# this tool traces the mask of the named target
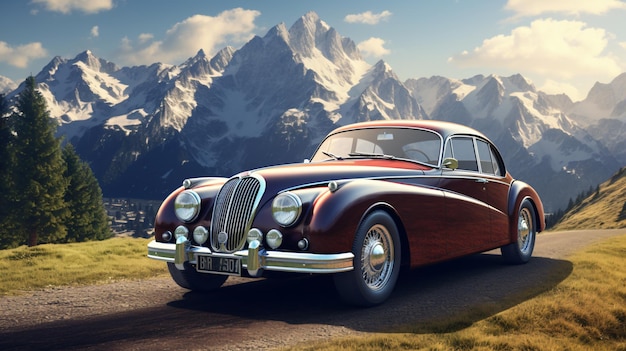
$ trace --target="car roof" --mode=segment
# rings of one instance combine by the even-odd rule
[[[444,140],[451,135],[474,135],[489,140],[487,137],[480,132],[470,127],[456,123],[436,120],[380,120],[374,121],[360,122],[343,126],[334,130],[331,134],[343,131],[366,128],[382,128],[386,127],[413,128],[418,128],[430,130],[436,132],[442,136]]]

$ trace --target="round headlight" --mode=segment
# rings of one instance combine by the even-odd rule
[[[283,235],[278,230],[274,229],[272,229],[267,233],[266,237],[266,241],[269,246],[273,249],[275,249],[279,247],[282,243]]]
[[[260,230],[256,228],[252,228],[248,233],[247,236],[247,240],[248,244],[255,240],[262,242],[263,238],[263,234]]]
[[[302,207],[302,202],[298,196],[290,192],[286,192],[278,195],[274,200],[272,204],[272,212],[274,220],[282,226],[287,227],[293,225],[298,219],[300,215]]]
[[[174,235],[177,240],[179,237],[183,237],[188,238],[188,235],[189,231],[186,227],[182,226],[178,226],[175,230]]]
[[[193,221],[197,217],[199,213],[201,200],[199,195],[195,192],[191,190],[185,190],[176,197],[174,206],[176,215],[181,221],[188,222]]]
[[[199,226],[194,229],[193,233],[193,237],[196,243],[200,245],[204,244],[207,241],[209,232],[208,233],[208,229],[202,226]]]

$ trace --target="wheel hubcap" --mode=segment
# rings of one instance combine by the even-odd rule
[[[365,238],[361,257],[362,265],[362,276],[364,281],[369,288],[373,290],[379,289],[385,286],[391,275],[393,267],[393,248],[392,239],[390,234],[386,227],[379,225],[374,225],[368,232]]]
[[[531,243],[531,235],[533,231],[533,221],[532,216],[530,212],[527,208],[523,208],[520,212],[518,222],[518,244],[522,252],[526,252],[529,248]]]

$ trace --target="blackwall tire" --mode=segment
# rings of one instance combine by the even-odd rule
[[[393,291],[399,275],[401,262],[401,244],[398,229],[393,219],[385,211],[375,211],[366,217],[359,226],[354,241],[352,251],[354,255],[354,270],[334,275],[334,283],[339,294],[344,301],[353,305],[367,307],[377,305],[387,300]]]
[[[206,292],[213,291],[221,287],[228,277],[225,275],[219,275],[199,273],[189,264],[185,263],[185,270],[178,270],[174,263],[167,263],[169,273],[174,281],[180,286],[186,289],[193,290],[191,291]]]
[[[517,241],[513,243],[501,247],[501,252],[505,261],[510,264],[523,264],[529,261],[533,252],[536,239],[537,229],[537,223],[534,206],[530,200],[524,199],[520,205],[516,215],[517,231]]]

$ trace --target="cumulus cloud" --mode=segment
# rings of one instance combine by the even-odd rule
[[[552,0],[548,1],[542,0],[508,0],[505,9],[515,12],[514,18],[538,16],[551,13],[560,13],[570,15],[590,14],[597,15],[601,15],[615,9],[626,9],[626,3],[620,0]]]
[[[15,47],[9,46],[6,42],[0,41],[0,62],[4,62],[15,67],[22,68],[26,68],[30,60],[46,57],[48,56],[47,50],[42,45],[40,42],[35,42]]]
[[[548,19],[534,20],[529,26],[523,26],[513,29],[510,35],[500,35],[484,40],[481,46],[477,47],[471,51],[466,51],[449,58],[448,61],[463,67],[506,68],[520,72],[532,72],[556,79],[567,79],[581,75],[601,77],[613,77],[621,73],[624,68],[618,59],[605,51],[611,36],[602,28],[589,28],[584,22]]]
[[[564,93],[576,101],[581,100],[585,97],[581,93],[580,89],[573,85],[562,81],[556,81],[551,79],[547,79],[542,85],[537,87],[539,90],[549,94],[560,94]]]
[[[372,37],[356,45],[363,55],[367,57],[372,57],[379,58],[390,53],[390,51],[384,47],[385,41],[380,38]]]
[[[372,13],[371,11],[367,11],[359,14],[350,14],[345,16],[344,21],[350,23],[359,23],[373,25],[377,24],[381,21],[386,20],[393,14],[389,11],[385,10],[380,13],[376,14]]]
[[[167,31],[161,39],[155,39],[153,34],[142,34],[134,41],[126,37],[122,39],[119,56],[129,64],[139,64],[152,63],[156,61],[167,63],[177,63],[195,54],[201,48],[208,54],[218,50],[220,45],[234,45],[245,42],[251,38],[256,27],[254,23],[255,18],[261,14],[257,11],[237,8],[224,11],[217,16],[195,15],[177,23]]]
[[[73,11],[77,11],[91,14],[112,9],[113,7],[113,0],[31,0],[31,3],[39,4],[43,6],[47,11],[58,12],[65,14],[69,14]]]
[[[93,26],[90,32],[92,38],[93,36],[94,38],[99,36],[99,26]]]

